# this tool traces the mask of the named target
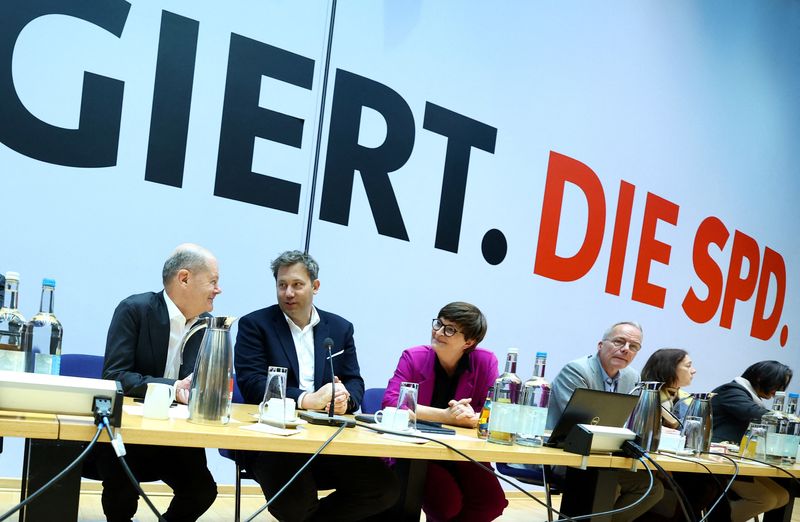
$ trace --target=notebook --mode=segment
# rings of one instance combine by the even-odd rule
[[[585,424],[615,427],[623,427],[630,416],[638,401],[639,396],[601,391],[583,388],[577,388],[574,392],[545,445],[553,447],[563,447],[564,440],[575,424]]]

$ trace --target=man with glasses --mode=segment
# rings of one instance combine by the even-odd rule
[[[269,366],[287,367],[286,395],[302,409],[328,411],[333,394],[335,414],[352,413],[358,409],[364,392],[353,335],[354,325],[342,317],[316,308],[312,301],[320,287],[318,264],[309,254],[294,250],[283,253],[270,264],[276,283],[277,304],[251,313],[240,319],[235,347],[235,366],[238,385],[246,402],[256,404],[263,399]],[[364,519],[390,508],[399,496],[399,483],[394,473],[378,458],[320,455],[270,504],[269,511],[280,521],[326,520],[331,521],[352,521]],[[308,455],[265,451],[261,452],[244,452],[244,464],[255,476],[266,498],[270,499],[288,483],[308,459]],[[331,378],[329,352],[325,345],[327,338],[333,341],[332,353],[335,378]],[[335,489],[332,493],[318,500],[318,490]]]
[[[582,388],[628,394],[639,380],[639,371],[629,366],[641,349],[643,335],[642,328],[637,322],[619,322],[609,328],[598,343],[596,353],[569,362],[558,374],[553,381],[546,425],[546,429],[552,429],[560,418],[575,389]],[[613,508],[620,508],[631,504],[643,496],[649,484],[649,475],[645,472],[620,471],[619,476],[619,494]],[[663,486],[658,479],[654,479],[653,488],[645,500],[632,508],[612,516],[613,522],[634,520],[647,511],[663,497]]]

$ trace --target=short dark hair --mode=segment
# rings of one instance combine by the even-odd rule
[[[454,322],[458,326],[466,341],[474,340],[474,345],[467,352],[474,350],[478,343],[482,341],[488,328],[487,321],[483,313],[474,305],[464,302],[452,302],[442,307],[437,317]]]
[[[764,395],[768,395],[777,391],[785,391],[792,379],[793,373],[790,367],[777,361],[770,360],[754,363],[745,370],[742,377],[748,380],[756,391]]]
[[[312,282],[318,279],[319,267],[316,261],[309,254],[296,250],[292,250],[284,252],[271,262],[271,268],[274,277],[277,281],[277,274],[280,268],[300,263],[304,265]]]
[[[642,370],[641,377],[641,381],[652,381],[663,382],[666,387],[673,387],[677,379],[677,365],[689,354],[686,350],[675,348],[663,348],[656,351],[649,357]]]

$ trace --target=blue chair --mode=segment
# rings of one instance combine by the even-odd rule
[[[495,463],[497,471],[502,474],[513,478],[524,483],[540,486],[544,488],[548,508],[553,507],[551,494],[560,494],[560,490],[554,486],[549,478],[549,467],[545,465],[528,465],[524,468],[511,467],[508,463]],[[548,522],[553,522],[552,511],[548,509],[547,514]]]
[[[234,522],[239,522],[241,515],[241,481],[244,479],[255,480],[255,476],[246,470],[241,458],[238,454],[237,450],[224,449],[220,448],[219,451],[220,455],[234,461],[236,467],[235,478],[235,503]],[[233,387],[232,402],[241,404],[245,401],[239,389],[235,375],[233,376]]]
[[[62,354],[60,365],[60,375],[102,379],[104,357],[100,355],[78,354]]]
[[[370,388],[365,390],[363,400],[361,406],[361,411],[366,414],[372,414],[381,409],[381,404],[386,388]]]

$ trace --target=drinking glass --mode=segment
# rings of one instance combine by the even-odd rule
[[[747,429],[746,433],[743,437],[740,449],[740,454],[744,457],[765,461],[766,459],[766,439],[768,426],[764,424],[751,422]]]
[[[285,428],[286,409],[286,390],[288,369],[284,367],[269,366],[266,386],[263,399],[259,406],[259,422],[264,422],[266,416],[273,422],[281,423],[281,427]],[[281,411],[269,411],[268,406],[274,408],[277,406]]]
[[[695,453],[701,453],[704,449],[704,439],[703,441],[704,432],[703,419],[698,416],[686,416],[683,422],[682,435],[685,436],[685,448],[691,450]]]
[[[418,394],[418,383],[408,382],[402,382],[400,387],[397,408],[397,410],[408,410],[408,424],[407,429],[411,431],[416,430],[416,410]]]

